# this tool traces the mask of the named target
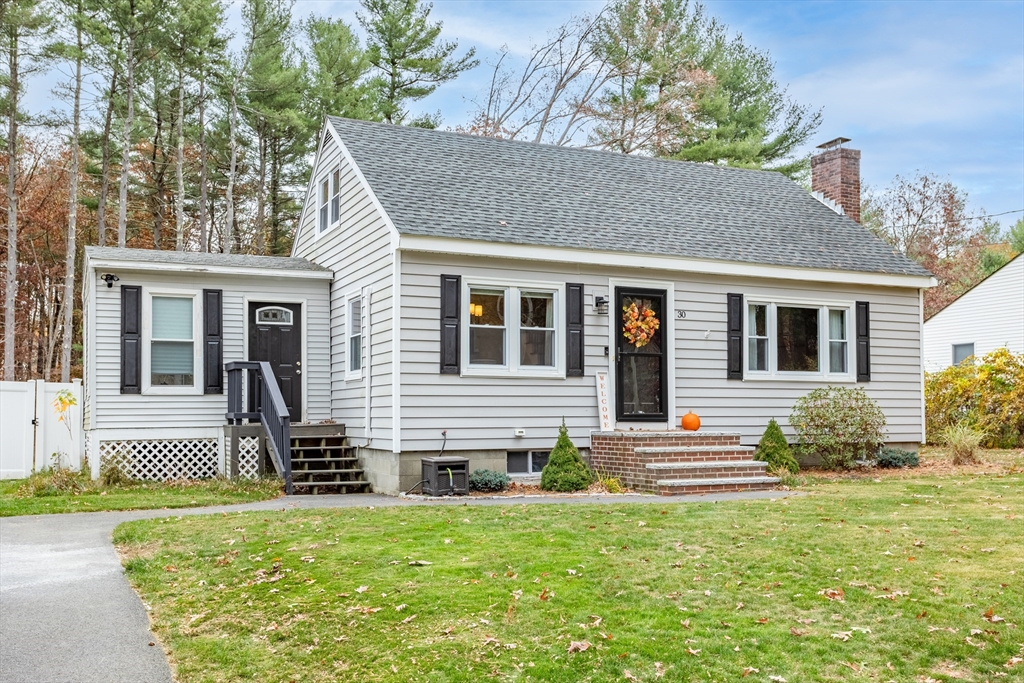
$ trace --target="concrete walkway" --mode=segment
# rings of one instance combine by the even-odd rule
[[[150,630],[145,608],[124,577],[122,567],[112,545],[112,531],[119,523],[141,519],[252,510],[431,505],[590,504],[643,502],[665,504],[783,497],[789,494],[780,490],[677,497],[631,496],[527,497],[478,499],[414,500],[374,494],[360,494],[282,498],[250,504],[174,510],[81,513],[0,518],[0,683],[173,683],[166,656]]]

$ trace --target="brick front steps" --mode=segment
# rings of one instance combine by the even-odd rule
[[[642,431],[593,432],[591,440],[590,462],[592,467],[603,476],[614,476],[630,488],[666,495],[693,494],[771,489],[779,482],[778,478],[766,475],[766,463],[753,459],[754,447],[740,445],[740,434],[726,432]]]

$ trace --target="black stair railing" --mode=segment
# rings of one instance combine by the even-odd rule
[[[259,420],[267,434],[271,458],[279,475],[284,480],[286,495],[293,494],[291,462],[290,415],[269,362],[235,361],[225,365],[228,375],[228,411],[226,415],[229,424],[242,424],[246,420]],[[255,412],[243,411],[244,374],[252,371],[255,375],[254,406]]]

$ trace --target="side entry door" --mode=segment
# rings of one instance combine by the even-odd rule
[[[278,380],[280,389],[292,421],[299,422],[302,418],[302,308],[300,304],[287,304],[268,302],[250,302],[248,313],[248,360],[269,362]],[[250,410],[254,410],[254,378],[249,386]]]

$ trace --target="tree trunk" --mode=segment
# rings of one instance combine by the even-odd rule
[[[111,75],[109,95],[103,130],[102,139],[101,179],[99,195],[97,203],[97,216],[98,246],[106,246],[106,206],[109,189],[110,153],[110,142],[114,105],[119,74],[119,61],[115,60],[113,71]]]
[[[119,192],[118,239],[118,247],[122,248],[126,246],[128,189],[131,148],[132,139],[133,109],[135,58],[134,54],[135,38],[134,25],[128,31],[128,50],[126,58],[126,113],[123,130],[122,143],[122,163]],[[131,18],[134,22],[134,2],[131,3],[132,14]]]
[[[77,46],[73,112],[73,125],[71,145],[71,163],[69,183],[69,199],[68,232],[66,241],[65,276],[63,299],[63,315],[61,365],[61,382],[70,382],[71,354],[73,334],[74,292],[75,277],[78,189],[79,164],[80,100],[82,77],[83,45],[80,21],[82,11],[81,0],[78,1],[76,25]]]
[[[234,234],[234,200],[233,191],[237,167],[237,119],[238,115],[237,94],[239,79],[237,75],[233,82],[230,97],[229,130],[229,139],[230,157],[225,197],[226,207],[225,230],[227,234],[223,236],[223,253],[232,253],[232,242]]]
[[[153,244],[155,250],[160,250],[162,246],[162,229],[164,217],[164,168],[158,168],[157,159],[157,154],[162,142],[162,119],[159,98],[156,98],[154,108],[156,116],[154,136],[150,161],[153,181],[153,190],[150,196],[154,220],[153,231]]]
[[[176,238],[175,249],[180,252],[184,250],[184,202],[185,192],[183,172],[184,138],[183,124],[184,114],[184,65],[179,71],[178,88],[177,132],[175,169],[177,184],[177,195],[175,203],[176,213]]]
[[[200,164],[200,175],[199,180],[200,190],[198,218],[199,216],[200,252],[206,252],[210,250],[209,246],[206,214],[208,201],[207,174],[207,154],[205,132],[205,66],[201,72],[199,90],[198,113]],[[200,62],[202,62],[202,53],[200,53]]]
[[[265,213],[266,168],[267,164],[267,148],[265,136],[261,131],[259,135],[258,147],[259,151],[259,173],[256,191],[257,195],[257,205],[255,221],[255,241],[257,254],[266,254],[265,243]]]
[[[15,381],[15,313],[18,284],[17,273],[18,260],[17,249],[18,244],[17,203],[18,198],[16,186],[18,157],[17,153],[19,81],[19,61],[17,28],[12,28],[10,39],[8,91],[9,95],[8,132],[8,176],[7,191],[8,213],[6,285],[4,311],[4,367],[3,380],[8,381]]]

